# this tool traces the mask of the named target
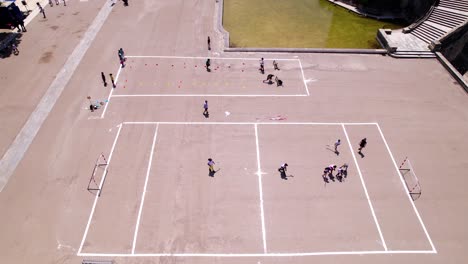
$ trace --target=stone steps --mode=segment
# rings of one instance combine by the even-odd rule
[[[466,0],[440,0],[439,6],[451,9],[453,9],[461,11],[468,12],[468,1]]]
[[[427,51],[396,51],[396,52],[389,54],[393,57],[400,58],[436,58],[436,56],[433,52]]]
[[[464,23],[468,18],[468,13],[467,15],[463,15],[436,8],[433,13],[432,13],[428,19],[428,21],[430,21],[451,28],[456,27]]]
[[[423,23],[410,33],[420,39],[429,44],[429,43],[440,38],[446,34],[446,32],[429,24],[423,22]]]
[[[439,4],[432,12],[426,20],[409,33],[429,44],[432,42],[441,38],[453,29],[459,26],[468,21],[468,0],[440,0]]]

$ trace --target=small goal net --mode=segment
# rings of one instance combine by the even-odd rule
[[[421,195],[421,186],[419,180],[416,175],[412,165],[408,157],[406,157],[399,167],[399,171],[405,182],[406,187],[413,201],[417,200]]]
[[[87,190],[91,192],[93,191],[97,191],[99,196],[100,196],[101,190],[106,176],[108,171],[107,169],[108,163],[103,153],[102,152],[96,160],[94,166],[88,185]],[[98,184],[99,179],[100,180],[100,184]]]

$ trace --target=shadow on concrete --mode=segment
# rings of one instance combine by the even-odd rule
[[[20,46],[22,34],[21,33],[5,32],[0,32],[0,58],[2,59],[7,58],[13,55],[14,53],[12,49],[12,44],[14,44],[17,46],[18,50],[20,50]]]

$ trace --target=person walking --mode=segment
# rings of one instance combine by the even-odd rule
[[[43,18],[45,19],[46,17],[45,11],[42,6],[41,6],[39,2],[37,2],[36,5],[38,6],[39,10],[39,12],[43,14]]]
[[[113,75],[112,73],[108,74],[110,75],[111,82],[113,86],[113,88],[116,88],[116,86]]]
[[[122,0],[124,4],[124,6],[129,6],[128,1],[129,0]]]
[[[207,41],[208,46],[208,50],[211,50],[211,45],[210,36],[208,36]]]
[[[101,72],[101,77],[105,88],[106,87],[107,87],[106,77],[105,76],[104,72]]]
[[[203,115],[208,118],[209,117],[208,106],[208,101],[206,100],[205,99],[203,107],[204,109]]]
[[[63,3],[65,7],[66,5],[66,0],[63,0]]]
[[[126,60],[125,55],[123,48],[121,48],[118,50],[118,54],[120,62],[123,68],[124,66],[125,68],[125,64],[124,64]]]
[[[367,143],[367,139],[365,138],[361,140],[359,144],[358,153],[361,153],[362,149],[366,147]]]
[[[337,155],[339,155],[338,147],[341,145],[341,141],[339,138],[334,144],[334,150]]]
[[[59,0],[55,0],[55,4],[58,5],[59,5]]]
[[[286,180],[287,180],[287,176],[286,173],[288,165],[289,164],[285,163],[281,165],[279,169],[278,167],[278,172],[279,170],[280,174],[281,179]]]
[[[52,8],[53,7],[53,3],[52,0],[49,0],[49,4]]]
[[[207,166],[208,164],[209,170],[209,176],[214,177],[214,175],[216,172],[214,168],[215,163],[212,158],[209,158],[208,161]]]
[[[278,62],[277,64],[276,60],[273,60],[274,71],[275,70],[280,70],[278,66]]]
[[[121,47],[118,51],[118,56],[120,61],[125,59],[125,57],[124,52],[122,48]]]

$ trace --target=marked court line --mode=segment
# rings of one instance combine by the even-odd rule
[[[348,251],[326,252],[316,252],[294,253],[269,253],[247,254],[233,254],[225,253],[215,254],[181,253],[160,253],[134,254],[90,253],[83,253],[77,254],[78,256],[89,257],[165,257],[163,256],[172,257],[294,257],[317,256],[326,256],[349,255],[374,255],[397,254],[437,254],[437,252],[432,250],[397,250],[393,251]]]
[[[147,170],[144,188],[136,225],[131,253],[83,253],[82,249],[87,236],[99,196],[100,191],[97,192],[94,201],[77,255],[85,257],[161,257],[165,256],[172,257],[296,257],[313,256],[356,255],[409,254],[437,254],[435,247],[414,203],[406,190],[402,176],[398,173],[409,200],[431,246],[432,250],[388,250],[370,198],[356,158],[351,150],[368,202],[369,206],[380,236],[380,240],[385,250],[363,251],[339,251],[288,253],[268,253],[267,246],[264,211],[263,204],[262,177],[259,146],[258,126],[263,125],[326,125],[341,126],[345,134],[350,150],[352,147],[345,126],[365,126],[369,125],[374,126],[378,129],[397,172],[399,172],[396,162],[380,127],[377,122],[361,123],[323,122],[215,122],[143,122],[123,122],[118,125],[118,130],[111,148],[106,169],[110,164],[121,130],[124,125],[157,125],[153,137],[152,149]],[[152,154],[155,146],[159,125],[253,125],[255,130],[259,192],[259,203],[261,211],[262,232],[264,253],[235,254],[225,253],[140,253],[135,253],[139,224],[143,206],[151,163],[153,158]],[[104,179],[104,175],[100,184],[100,189],[102,189]]]

